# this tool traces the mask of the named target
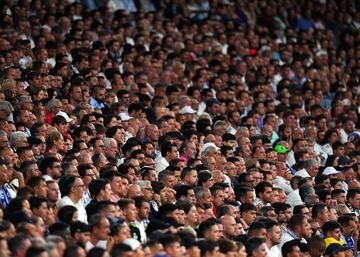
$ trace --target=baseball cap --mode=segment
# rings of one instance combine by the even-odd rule
[[[289,150],[285,147],[283,145],[277,144],[279,145],[276,145],[274,149],[277,153],[284,154],[289,152]]]
[[[344,156],[340,156],[338,162],[339,166],[350,166],[352,165],[354,161]]]
[[[90,232],[90,226],[80,221],[75,221],[70,224],[70,229],[71,235],[75,235],[73,234],[78,233]]]
[[[215,143],[210,142],[209,143],[205,143],[202,147],[202,152],[205,152],[207,148],[212,147],[217,148],[215,149],[219,150],[221,149],[214,144]]]
[[[186,106],[179,110],[179,113],[184,114],[194,114],[197,112],[191,108],[193,107],[187,106]]]
[[[70,118],[67,113],[63,112],[64,111],[60,111],[55,115],[57,116],[61,116],[65,118],[66,122],[68,122],[68,123],[72,121],[73,119]]]
[[[128,121],[132,119],[134,117],[129,116],[127,113],[123,112],[124,113],[120,113],[119,115],[121,119],[121,121]]]
[[[349,249],[349,247],[345,245],[345,246],[342,245],[338,243],[333,243],[331,244],[327,247],[325,253],[324,251],[324,255],[328,255],[329,256],[336,253],[345,251]]]
[[[329,167],[331,166],[327,167],[326,167],[323,172],[322,174],[325,175],[332,175],[339,174],[341,171],[336,170],[334,167]]]
[[[129,238],[125,240],[124,239],[123,243],[131,247],[133,251],[136,251],[139,247],[142,244],[139,241],[133,238]]]

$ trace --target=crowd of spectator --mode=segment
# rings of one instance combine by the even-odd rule
[[[0,0],[0,257],[234,257],[360,257],[360,84],[360,2],[355,0],[110,0]]]

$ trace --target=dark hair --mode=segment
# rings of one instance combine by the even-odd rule
[[[322,203],[318,203],[314,205],[312,209],[312,217],[313,219],[317,218],[319,214],[323,212],[325,208],[327,208],[326,204]]]
[[[132,248],[129,246],[123,243],[119,243],[121,244],[115,244],[112,249],[111,252],[111,256],[114,257],[122,257],[124,256],[126,252],[132,252]]]
[[[322,227],[323,233],[326,238],[328,232],[332,232],[336,229],[341,229],[340,224],[338,222],[332,221],[327,221],[329,222],[325,222]]]
[[[92,180],[89,185],[89,189],[90,195],[94,198],[96,198],[100,193],[102,189],[103,191],[108,183],[109,185],[109,180],[105,179],[95,179],[97,180]]]
[[[62,197],[65,196],[69,195],[75,183],[75,181],[77,177],[72,175],[67,175],[69,176],[64,176],[60,178],[59,183],[60,192]]]
[[[25,257],[36,257],[41,256],[42,253],[47,251],[46,250],[44,247],[35,246],[31,246],[31,247],[27,249]]]
[[[35,196],[33,196],[29,198],[29,202],[31,210],[35,208],[38,209],[44,202],[47,203],[47,199],[41,197]]]
[[[76,207],[68,205],[66,206],[65,206],[60,209],[59,210],[57,214],[59,221],[63,222],[69,225],[73,220],[74,213],[78,211]]]
[[[283,257],[287,257],[287,255],[293,251],[293,247],[296,246],[298,246],[300,248],[301,241],[299,239],[295,239],[287,242],[283,245],[281,251],[282,249],[282,255]]]
[[[266,181],[262,181],[258,183],[255,188],[256,195],[258,198],[260,193],[264,193],[267,186],[268,187],[272,188],[273,187],[271,183]]]
[[[295,230],[296,227],[299,226],[303,225],[304,221],[306,218],[306,217],[300,214],[294,214],[290,219],[288,223],[289,228],[293,230]]]
[[[257,250],[262,244],[266,242],[266,240],[262,238],[259,238],[256,237],[249,239],[246,244],[246,251],[248,255],[248,256],[252,256],[254,250]]]

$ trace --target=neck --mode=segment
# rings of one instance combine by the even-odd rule
[[[76,202],[77,204],[80,199],[79,198],[75,196],[70,194],[70,195],[67,196],[76,204]]]
[[[96,235],[91,234],[90,237],[90,241],[95,247],[96,245],[99,241],[95,236]]]

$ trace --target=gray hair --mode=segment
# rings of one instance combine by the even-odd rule
[[[104,145],[107,149],[109,147],[112,141],[117,141],[115,139],[107,137],[105,137],[104,140]]]
[[[53,235],[48,235],[50,236],[46,237],[46,242],[48,243],[52,243],[56,245],[60,243],[61,242],[65,242],[65,241],[61,236]]]
[[[147,180],[138,180],[134,183],[137,184],[141,189],[142,190],[143,190],[147,184],[148,185],[152,183],[151,182]]]
[[[310,159],[299,163],[299,167],[302,169],[308,170],[310,169],[318,163],[315,160],[311,159]]]
[[[61,104],[61,101],[58,99],[51,99],[47,104],[47,108],[50,110],[56,105]]]
[[[10,137],[10,142],[11,146],[14,146],[15,142],[24,138],[27,139],[27,137],[25,133],[21,131],[16,131],[12,133]]]
[[[200,186],[196,187],[194,190],[196,199],[200,199],[204,197],[205,192],[207,189],[207,188]]]

